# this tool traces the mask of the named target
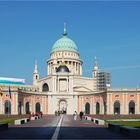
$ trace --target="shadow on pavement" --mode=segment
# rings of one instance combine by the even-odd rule
[[[121,135],[121,134],[110,131],[107,128],[103,127],[60,127],[59,136],[58,134],[58,139],[73,139],[80,139],[78,140],[87,139],[85,140],[90,139],[98,140],[107,139],[112,140],[123,139],[127,140],[128,139],[135,139],[137,138],[133,138]],[[51,139],[55,131],[56,127],[11,127],[6,130],[0,131],[0,139],[35,139],[35,140],[42,139]]]
[[[4,130],[0,131],[0,139],[51,139],[52,136],[56,128],[57,127],[11,127],[6,130]]]
[[[126,136],[121,135],[121,134],[110,131],[106,128],[98,127],[62,127],[60,128],[60,132],[58,138],[59,139],[126,139],[124,140],[129,139],[133,139]]]

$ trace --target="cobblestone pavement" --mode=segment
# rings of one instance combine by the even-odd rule
[[[128,138],[116,133],[112,132],[107,129],[107,126],[103,125],[97,125],[90,121],[84,120],[81,121],[78,117],[77,121],[73,120],[73,116],[69,115],[64,115],[62,121],[61,126],[58,132],[56,132],[56,127],[60,119],[60,116],[48,115],[38,120],[31,121],[25,124],[19,125],[10,124],[8,130],[0,131],[0,139],[47,139],[45,140],[53,138],[52,137],[55,133],[58,134],[56,138],[59,139],[103,139],[123,139]]]

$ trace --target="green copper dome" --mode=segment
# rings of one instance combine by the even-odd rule
[[[74,41],[67,37],[68,36],[63,36],[63,37],[57,40],[54,44],[52,48],[52,52],[57,51],[65,50],[74,51],[78,51],[77,47]]]
[[[64,32],[63,37],[57,40],[54,44],[52,48],[52,52],[57,51],[61,51],[65,50],[72,51],[78,51],[78,49],[74,41],[69,38],[68,39],[66,28],[66,24],[64,24]]]

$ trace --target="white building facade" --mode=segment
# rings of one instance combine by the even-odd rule
[[[51,114],[55,112],[55,110],[65,111],[69,114],[73,114],[73,112],[78,110],[78,94],[75,90],[90,91],[94,91],[95,89],[95,82],[94,77],[91,78],[83,77],[82,70],[82,66],[83,62],[80,58],[80,54],[79,54],[77,46],[74,41],[69,38],[67,33],[66,26],[64,28],[64,32],[63,36],[54,43],[50,56],[50,58],[47,62],[48,67],[47,68],[48,73],[47,77],[40,79],[38,78],[39,76],[37,68],[37,65],[35,65],[34,75],[33,82],[34,85],[39,87],[39,91],[48,95],[48,113]]]

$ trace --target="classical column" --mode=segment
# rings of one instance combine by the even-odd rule
[[[90,114],[93,114],[93,96],[90,97],[91,103],[90,102],[91,105],[90,110]]]
[[[58,77],[58,92],[60,92],[60,81]]]
[[[15,102],[15,94],[12,94],[12,102],[9,97],[9,101],[11,102],[11,114],[15,114],[15,108],[14,110]],[[8,104],[8,106],[9,106],[9,105]]]
[[[139,115],[140,111],[139,113],[140,107],[140,103],[139,105],[140,99],[140,94],[137,93],[138,98],[137,96],[138,100],[137,101],[137,112]]]
[[[75,62],[72,62],[73,66],[72,70],[71,70],[74,75],[75,71]]]
[[[16,107],[15,114],[18,114],[18,94],[16,92],[15,97],[16,102],[15,109]]]
[[[72,92],[73,92],[73,77],[70,77],[69,80],[69,91]]]
[[[36,104],[36,96],[34,95],[30,97],[33,99],[33,104],[32,102],[33,107],[33,111],[36,112],[35,106]]]
[[[92,100],[93,104],[93,109],[92,107],[93,114],[96,114],[96,111],[95,113],[96,109],[95,101],[94,98],[96,97],[93,96],[92,98],[93,102]]]
[[[25,112],[25,107],[26,109],[25,104],[25,98],[24,96],[23,103],[23,114],[27,114]]]
[[[125,97],[126,101],[126,105],[125,103],[126,109],[126,113],[128,116],[129,112],[129,106],[127,98],[128,100],[127,96],[129,95],[125,93],[126,99]]]
[[[101,115],[102,113],[103,108],[101,107],[103,107],[102,104],[102,99],[101,98],[102,98],[100,94],[100,113]]]
[[[107,98],[106,99],[106,114],[109,114],[109,94],[106,94]]]
[[[112,108],[113,110],[112,103],[112,93],[108,94],[107,109],[108,111],[109,109],[108,113],[111,114],[113,113]]]
[[[55,83],[54,76],[52,76],[52,92],[56,91],[55,90]]]
[[[49,62],[49,76],[51,73],[51,64]]]
[[[79,109],[79,112],[82,111],[82,97],[80,97],[80,102],[79,107],[80,105]]]
[[[73,62],[73,74],[75,74],[76,70],[76,64],[77,63]]]
[[[56,77],[54,77],[54,92],[56,92]]]
[[[100,96],[101,104],[101,114],[104,114],[104,107],[103,98],[104,97]]]
[[[56,77],[56,92],[58,92],[58,77]]]
[[[80,71],[80,75],[82,75],[82,64],[80,64],[80,68],[81,66]]]
[[[109,103],[110,94],[107,94],[107,100],[106,109],[106,113],[109,114],[110,114],[110,101]]]
[[[82,95],[82,111],[86,112],[85,111],[85,107],[84,102],[84,97]]]
[[[55,87],[56,89],[55,84],[55,77],[53,75],[53,92],[55,92]]]
[[[43,109],[41,110],[45,115],[46,113],[46,105],[45,96],[42,97],[44,104]]]
[[[76,62],[74,60],[74,69],[73,67],[74,73],[72,74],[76,74]]]
[[[76,74],[78,74],[78,63],[76,61]]]
[[[113,109],[112,104],[113,106],[112,101],[112,94],[110,94],[110,114],[113,114]]]
[[[138,94],[134,95],[136,96],[136,100],[135,107],[135,114],[138,114],[138,107],[139,109],[138,104]]]
[[[49,63],[47,66],[47,71],[49,76]]]
[[[77,64],[79,64],[78,67],[78,73],[80,76],[80,63]]]
[[[124,94],[122,94],[122,101],[120,105],[120,114],[124,114]]]
[[[67,92],[69,92],[69,76],[67,79],[67,84],[68,82],[67,87]]]
[[[25,103],[21,103],[21,114],[24,114],[24,107],[23,104]]]
[[[66,91],[68,92],[68,86],[69,86],[68,82],[68,78],[66,78],[67,82],[67,87]]]

